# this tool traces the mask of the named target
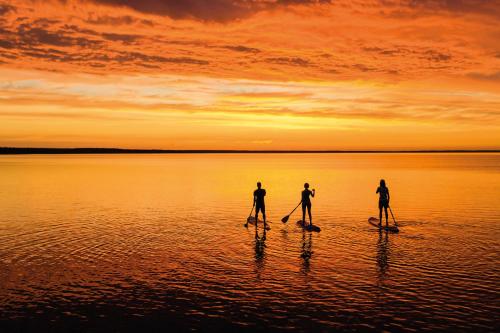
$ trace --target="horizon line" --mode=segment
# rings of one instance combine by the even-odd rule
[[[500,153],[500,149],[396,149],[392,150],[382,149],[365,149],[355,150],[351,149],[347,150],[336,149],[322,150],[293,149],[287,150],[273,149],[275,150],[235,149],[139,149],[117,148],[53,148],[31,147],[0,147],[0,155],[18,155],[41,154],[218,154],[228,154],[261,153],[265,154],[308,153],[378,153]]]

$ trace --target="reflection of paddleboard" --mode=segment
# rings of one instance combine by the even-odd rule
[[[248,224],[255,225],[255,217],[251,216],[250,218],[249,216],[247,220]],[[266,225],[265,229],[268,230],[270,230],[271,229],[269,225],[269,221],[266,221]],[[258,220],[258,225],[263,226],[263,222],[262,220]]]
[[[379,219],[378,219],[374,217],[370,217],[368,220],[369,223],[379,229],[396,233],[400,231],[399,230],[397,226],[390,226],[386,227],[385,224],[379,225]]]
[[[304,224],[304,221],[300,220],[298,222],[297,220],[297,225],[301,227],[305,230],[315,232],[320,232],[321,230],[322,229],[318,226],[313,224],[314,225],[310,226],[309,223]]]

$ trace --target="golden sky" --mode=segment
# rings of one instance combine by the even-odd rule
[[[0,146],[161,148],[168,149],[476,149],[500,149],[500,0],[339,0],[331,1],[297,0],[52,0],[0,0]]]

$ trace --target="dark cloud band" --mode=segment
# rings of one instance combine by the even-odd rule
[[[181,1],[175,0],[92,0],[93,2],[98,3],[128,7],[138,11],[155,14],[169,16],[176,19],[181,18],[192,18],[209,21],[228,21],[248,16],[261,10],[273,8],[278,6],[297,5],[309,5],[323,3],[330,3],[330,0],[277,0],[273,1],[265,0],[185,0]]]

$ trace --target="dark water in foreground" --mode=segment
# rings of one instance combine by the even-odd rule
[[[0,156],[0,330],[128,331],[142,329],[219,330],[348,331],[382,330],[395,331],[499,331],[500,293],[500,154],[384,154],[304,155],[280,155]],[[381,176],[386,179],[392,195],[391,203],[402,230],[399,234],[380,233],[367,223],[367,217],[377,215],[376,187]],[[323,230],[319,233],[304,232],[294,224],[300,215],[294,215],[286,226],[279,221],[299,202],[303,181],[308,181],[318,192],[312,203],[315,221]],[[272,229],[264,235],[261,227],[256,240],[254,227],[246,229],[242,226],[251,207],[251,194],[257,180],[261,180],[268,193],[267,207]]]

